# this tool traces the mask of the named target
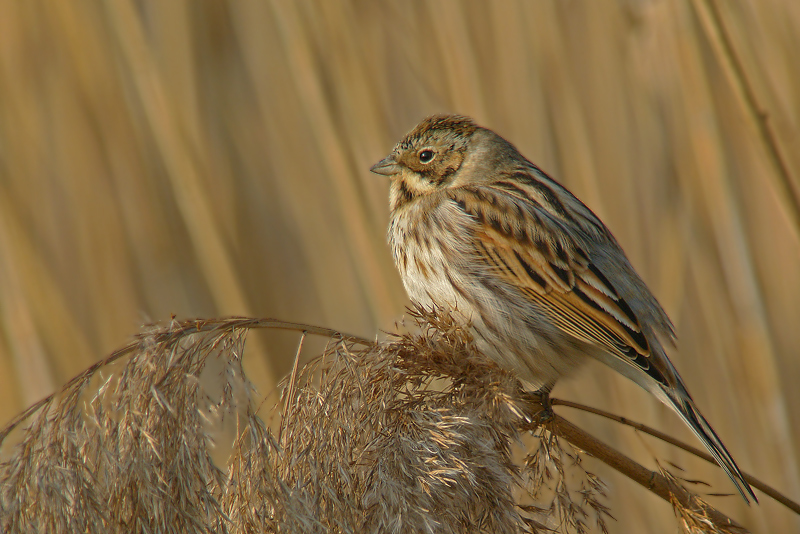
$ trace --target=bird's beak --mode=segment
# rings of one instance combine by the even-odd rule
[[[374,173],[386,176],[391,176],[400,172],[401,168],[400,167],[394,158],[394,155],[390,155],[385,158],[374,165],[369,170]]]

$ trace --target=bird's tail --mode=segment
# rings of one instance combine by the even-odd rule
[[[713,429],[697,408],[690,396],[685,391],[679,392],[662,388],[670,405],[701,441],[732,481],[743,498],[749,504],[751,499],[758,503],[757,497],[732,457]]]

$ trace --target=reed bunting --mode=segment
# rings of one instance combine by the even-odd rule
[[[422,120],[371,172],[391,177],[389,243],[410,300],[429,309],[447,309],[472,332],[477,349],[514,374],[529,388],[547,393],[558,379],[574,371],[587,357],[594,357],[643,387],[676,412],[704,444],[747,502],[757,499],[729,452],[696,406],[661,344],[674,345],[674,330],[667,315],[632,266],[614,237],[596,215],[571,193],[519,153],[511,143],[464,116],[440,115]]]

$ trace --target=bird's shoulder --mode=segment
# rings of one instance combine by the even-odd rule
[[[563,289],[568,291],[574,284],[567,271],[581,271],[587,268],[590,262],[590,254],[595,245],[608,241],[606,228],[598,220],[599,228],[587,232],[582,229],[586,223],[578,224],[575,212],[563,202],[557,191],[535,183],[527,184],[511,176],[507,179],[485,184],[459,187],[445,191],[449,202],[474,220],[472,237],[479,237],[501,248],[507,248],[524,255],[532,255],[564,271],[559,278],[570,278]]]

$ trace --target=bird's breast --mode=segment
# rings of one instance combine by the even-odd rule
[[[431,210],[426,210],[424,205],[393,213],[389,229],[389,241],[396,266],[400,274],[407,293],[413,302],[428,307],[434,306],[462,311],[468,310],[468,304],[464,298],[465,289],[458,290],[466,283],[461,278],[461,269],[456,268],[465,260],[461,253],[460,236],[449,229],[450,224],[443,223],[440,219],[442,213]]]

